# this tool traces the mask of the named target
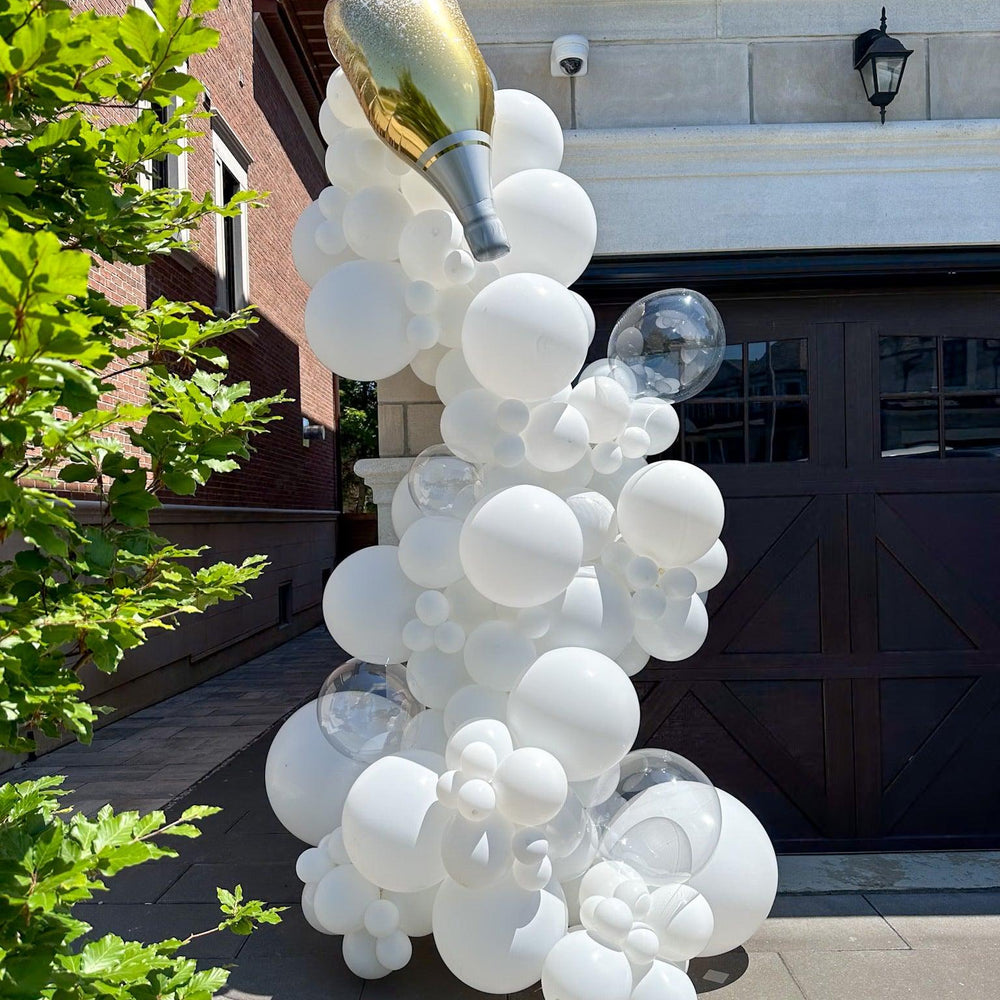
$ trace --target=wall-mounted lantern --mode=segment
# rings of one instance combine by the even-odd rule
[[[908,57],[913,54],[899,40],[888,35],[886,29],[886,9],[882,7],[881,28],[868,30],[854,40],[854,63],[861,76],[869,102],[880,109],[881,123],[885,123],[886,109],[898,93]]]

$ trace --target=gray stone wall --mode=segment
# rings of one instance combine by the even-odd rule
[[[561,0],[464,0],[463,9],[501,86],[530,90],[551,104],[566,128],[590,129],[700,125],[877,121],[877,111],[867,103],[852,57],[853,37],[877,24],[881,6],[871,0]],[[889,30],[915,52],[908,62],[901,90],[888,115],[896,120],[1000,118],[1000,4],[994,0],[961,0],[948,4],[926,0],[901,0],[888,6]],[[590,72],[572,83],[549,75],[549,50],[552,40],[565,33],[582,33],[591,40]]]

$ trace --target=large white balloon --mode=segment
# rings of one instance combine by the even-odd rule
[[[544,651],[567,646],[586,647],[600,652],[613,659],[620,655],[632,638],[634,622],[628,590],[612,573],[602,567],[586,566],[581,569],[564,593],[548,606],[552,614],[550,629],[538,642],[538,650]]]
[[[278,820],[293,836],[315,846],[327,834],[340,825],[344,802],[353,784],[364,768],[336,751],[326,740],[318,724],[316,700],[300,708],[284,722],[271,743],[265,766],[265,787],[270,805]]]
[[[621,951],[609,948],[595,939],[585,930],[575,930],[560,940],[546,957],[541,976],[542,990],[545,1000],[629,1000],[632,992],[633,979],[629,961]]]
[[[556,116],[543,100],[523,90],[503,89],[495,92],[495,113],[493,135],[492,177],[495,184],[520,171],[535,168],[558,169],[562,160],[564,144],[562,128]]]
[[[454,517],[422,517],[410,526],[400,540],[398,552],[400,565],[403,571],[410,580],[422,587],[434,589],[441,589],[463,577],[462,565],[459,556],[459,538],[463,523]]]
[[[684,566],[706,554],[719,538],[724,519],[724,505],[720,491],[709,475],[692,465],[677,461],[662,461],[647,465],[632,476],[622,489],[618,502],[618,523],[622,536],[635,552],[651,557],[664,567]]]
[[[405,279],[397,264],[364,260],[354,260],[341,264],[323,276],[315,285],[306,304],[304,323],[309,345],[322,364],[342,377],[365,381],[385,378],[402,370],[415,356],[417,349],[407,338],[406,327],[409,315],[405,302]]]
[[[566,774],[560,762],[548,752],[535,747],[523,747],[514,751],[500,763],[492,782],[496,797],[497,809],[510,820],[520,826],[537,827],[549,822],[558,814],[567,798],[568,786]]]
[[[589,453],[587,423],[578,410],[564,402],[548,402],[532,409],[528,424],[522,433],[525,459],[537,469],[548,472],[560,472],[571,468]]]
[[[448,878],[443,882],[435,900],[433,915],[434,940],[443,961],[460,980],[475,989],[497,994],[515,993],[531,986],[540,978],[546,956],[567,931],[567,907],[557,882],[543,890],[531,892],[522,889],[509,877],[496,885],[483,889],[468,889]]]
[[[540,656],[522,677],[511,693],[508,704],[508,725],[520,745],[542,747],[559,759],[571,781],[592,779],[618,763],[632,745],[638,732],[640,715],[638,699],[633,685],[614,661],[591,649],[568,647],[552,650]]]
[[[399,255],[400,234],[407,223],[414,215],[406,200],[399,192],[384,186],[366,187],[353,195],[346,205],[343,216],[343,233],[351,248],[357,255],[371,260],[388,261],[397,259]]]
[[[446,826],[442,843],[442,856],[444,867],[449,877],[464,887],[480,889],[497,883],[509,873],[512,860],[511,844],[514,833],[513,825],[502,815],[494,813],[481,821],[471,821],[456,813],[451,818]]]
[[[697,994],[691,979],[681,970],[666,962],[657,960],[652,965],[635,987],[630,1000],[696,1000]]]
[[[569,585],[581,564],[583,547],[582,531],[573,513],[563,500],[546,490],[533,486],[515,486],[483,498],[473,509],[462,527],[459,549],[462,565],[468,578],[480,593],[497,603],[516,608],[530,607],[553,599]]]
[[[708,630],[708,617],[704,604],[697,595],[685,601],[668,601],[665,613],[659,618],[651,621],[635,620],[635,642],[652,656],[667,662],[676,662],[692,656],[704,643]]]
[[[497,409],[500,399],[482,387],[463,390],[447,404],[442,412],[440,428],[443,441],[454,454],[468,461],[476,464],[492,460],[496,441],[499,435],[495,423]]]
[[[562,390],[577,373],[585,358],[588,345],[588,332],[586,320],[572,293],[551,278],[538,274],[518,273],[501,277],[479,292],[468,308],[462,332],[462,348],[471,372],[480,383],[501,397],[530,401],[546,399]]]
[[[496,185],[494,193],[497,212],[508,234],[512,251],[497,262],[503,275],[524,272],[546,275],[567,286],[578,279],[590,261],[596,243],[597,221],[593,205],[583,188],[570,177],[555,170],[533,169],[517,173]]]
[[[719,789],[722,811],[721,839],[707,865],[690,879],[688,884],[706,899],[714,917],[714,930],[711,938],[700,954],[707,957],[722,954],[745,943],[763,923],[771,909],[777,892],[778,871],[775,853],[766,831],[751,811],[733,796]]]
[[[397,547],[379,545],[361,549],[340,563],[331,574],[323,594],[323,614],[326,625],[336,642],[355,657],[371,663],[398,663],[406,660],[410,653],[402,640],[402,630],[413,615],[414,606],[421,589],[407,578],[400,567]]]
[[[338,120],[348,127],[362,129],[367,127],[367,120],[349,81],[342,68],[338,67],[332,74],[328,81],[326,90],[327,102],[331,110]]]
[[[356,781],[345,801],[343,813],[343,841],[348,854],[358,871],[376,885],[399,892],[414,892],[429,888],[444,877],[441,855],[442,832],[451,813],[437,801],[436,788],[439,774],[419,764],[399,757],[390,756],[375,762]]]

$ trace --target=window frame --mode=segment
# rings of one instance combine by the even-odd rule
[[[249,235],[247,205],[242,204],[238,215],[231,218],[236,234],[234,241],[235,267],[235,306],[237,310],[250,304]],[[249,189],[247,168],[244,161],[229,146],[224,136],[213,127],[212,134],[214,165],[214,191],[216,202],[224,204],[224,179],[226,170],[235,178],[241,192]],[[226,229],[227,217],[215,215],[216,241],[216,314],[227,316],[230,312],[227,291],[227,284],[230,276],[226,253]]]

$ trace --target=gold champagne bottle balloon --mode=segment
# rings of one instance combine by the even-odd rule
[[[372,127],[386,145],[418,169],[449,203],[463,226],[472,254],[480,261],[495,260],[510,251],[506,235],[494,207],[490,174],[491,136],[494,114],[494,93],[488,69],[455,0],[329,0],[323,16],[329,45],[351,84]]]

